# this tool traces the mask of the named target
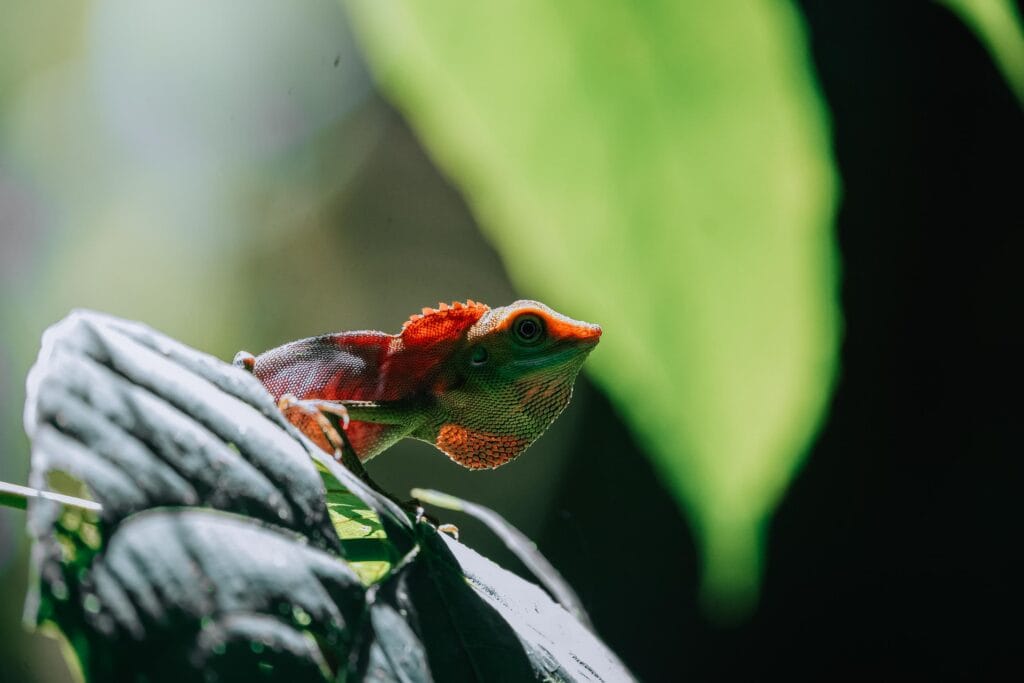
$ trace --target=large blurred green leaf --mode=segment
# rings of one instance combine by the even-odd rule
[[[837,302],[836,249],[830,229],[836,202],[836,178],[830,157],[826,114],[813,82],[803,28],[792,6],[784,2],[675,2],[615,3],[519,1],[513,2],[356,2],[348,4],[377,77],[466,196],[522,289],[577,317],[600,322],[607,331],[591,368],[647,446],[669,487],[691,514],[703,547],[706,597],[729,609],[743,608],[756,595],[763,525],[800,461],[825,407],[835,371],[840,319]]]
[[[989,51],[994,61],[1021,104],[1024,104],[1024,32],[1019,13],[1012,0],[941,0],[974,32]]]

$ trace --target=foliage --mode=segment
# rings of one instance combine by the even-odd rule
[[[992,58],[1020,103],[1024,106],[1024,31],[1019,12],[1012,0],[942,0],[968,27],[972,29],[991,54]]]
[[[58,487],[60,480],[80,482],[101,510],[69,508],[50,498],[30,501],[29,520],[39,581],[29,605],[38,623],[54,625],[64,634],[87,680],[194,680],[246,680],[269,676],[284,680],[619,680],[631,677],[614,655],[586,628],[538,588],[506,572],[374,492],[290,427],[260,384],[248,374],[136,324],[81,311],[49,330],[30,378],[25,424],[33,443],[31,483],[35,488]]]
[[[606,333],[589,366],[647,446],[673,494],[690,513],[703,545],[706,597],[732,609],[743,609],[757,589],[761,527],[792,476],[826,407],[835,371],[839,333],[835,244],[830,230],[837,197],[825,113],[810,73],[804,31],[790,3],[752,2],[545,3],[355,2],[347,3],[378,80],[411,121],[440,165],[457,181],[524,292],[605,327]]]

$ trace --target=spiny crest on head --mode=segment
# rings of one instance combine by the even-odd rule
[[[422,313],[412,315],[403,325],[400,335],[406,343],[426,343],[455,338],[461,335],[480,319],[480,317],[490,309],[487,305],[470,299],[465,302],[439,303],[437,308],[423,308]]]

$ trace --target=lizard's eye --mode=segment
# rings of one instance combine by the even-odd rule
[[[515,338],[519,343],[526,345],[533,345],[541,341],[544,335],[544,328],[543,321],[537,316],[533,314],[523,314],[515,320],[512,327]]]
[[[471,364],[475,366],[480,366],[485,364],[488,359],[488,353],[485,347],[481,346],[478,346],[473,349],[470,360]]]

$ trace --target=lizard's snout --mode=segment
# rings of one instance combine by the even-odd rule
[[[574,331],[573,337],[576,341],[594,344],[598,343],[603,331],[600,326],[596,324],[582,323]]]

